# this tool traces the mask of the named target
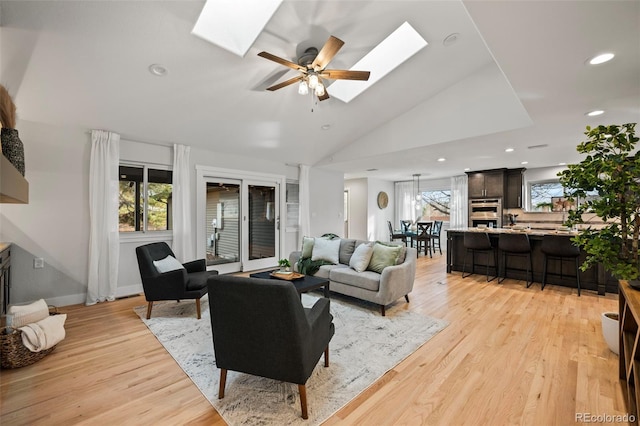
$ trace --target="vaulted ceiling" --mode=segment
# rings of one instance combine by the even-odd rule
[[[162,144],[180,143],[215,151],[328,168],[345,173],[345,177],[372,177],[391,180],[409,180],[414,172],[432,178],[462,174],[465,168],[480,169],[503,167],[544,167],[581,160],[575,150],[586,125],[634,123],[640,119],[640,1],[367,1],[285,0],[243,58],[190,34],[205,2],[201,1],[0,1],[0,80],[14,97],[20,119],[54,125],[106,129],[120,133],[126,139]],[[295,62],[303,46],[321,47],[330,34],[346,41],[330,67],[348,69],[406,20],[430,44],[348,104],[333,98],[316,104],[311,96],[298,96],[295,85],[271,93],[264,88],[296,74],[256,55],[264,50]],[[611,62],[596,66],[586,65],[587,59],[606,50],[617,54]],[[161,78],[149,72],[150,64],[162,64],[169,72]],[[606,111],[600,117],[588,117],[584,113],[598,108]],[[443,42],[450,34],[456,34],[454,43]]]

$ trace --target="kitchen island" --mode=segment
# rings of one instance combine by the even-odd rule
[[[571,238],[576,232],[527,229],[517,230],[506,228],[463,228],[465,229],[447,229],[447,272],[462,271],[466,251],[463,242],[465,232],[487,232],[493,245],[497,251],[499,235],[503,233],[525,233],[529,235],[532,251],[533,275],[534,285],[541,283],[544,264],[544,256],[541,250],[541,245],[543,237],[548,234],[555,235],[560,235]],[[580,281],[582,290],[595,290],[599,295],[603,295],[607,292],[618,293],[618,281],[609,274],[600,264],[585,271],[580,271]],[[565,261],[562,265],[562,278],[560,274],[560,261],[550,260],[548,264],[547,285],[558,285],[576,288],[575,269],[573,261]],[[506,269],[506,277],[521,280],[526,280],[526,258],[518,256],[508,256],[507,262],[510,269]],[[485,271],[484,263],[480,264],[478,260],[485,261],[486,256],[476,256],[476,271]],[[471,271],[471,254],[467,260],[467,272]],[[584,262],[586,255],[583,251],[579,260],[581,265]],[[503,258],[498,250],[498,268]],[[490,273],[497,274],[495,268],[490,267]]]

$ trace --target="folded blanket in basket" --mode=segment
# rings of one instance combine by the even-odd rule
[[[32,303],[24,305],[11,305],[7,314],[11,315],[12,321],[10,325],[16,328],[22,327],[30,323],[34,323],[48,317],[49,315],[49,309],[47,304],[43,298]]]
[[[33,352],[39,352],[52,347],[64,339],[65,335],[64,325],[67,315],[65,314],[52,315],[40,321],[26,325],[18,329],[22,331],[22,339],[24,346]]]

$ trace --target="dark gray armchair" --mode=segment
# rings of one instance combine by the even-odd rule
[[[160,273],[152,262],[164,259],[169,256],[176,257],[169,246],[164,242],[158,242],[136,247],[136,253],[145,296],[148,303],[146,319],[149,319],[154,301],[195,299],[197,311],[197,319],[201,318],[200,298],[207,293],[207,278],[218,273],[217,271],[207,271],[205,259],[201,259],[183,264],[183,269]]]
[[[330,301],[326,298],[319,299],[312,308],[304,308],[293,284],[287,281],[222,275],[208,278],[209,300],[216,364],[220,371],[219,399],[224,398],[227,370],[235,371],[282,381],[298,384],[303,419],[307,418],[306,382],[324,352],[325,368],[329,365],[328,345],[335,330],[329,310]]]

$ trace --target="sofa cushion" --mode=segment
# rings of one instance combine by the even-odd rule
[[[366,270],[369,264],[371,257],[373,253],[373,243],[368,243],[366,244],[362,244],[356,247],[352,255],[348,264],[353,269],[358,272],[362,272]]]
[[[384,245],[390,247],[401,247],[401,248],[396,264],[403,264],[406,258],[406,251],[407,253],[406,247],[403,243],[391,242],[386,242],[376,241],[376,243]]]
[[[336,239],[330,240],[321,238],[317,238],[314,242],[312,253],[311,257],[313,261],[321,260],[329,262],[335,264],[339,264],[339,259],[340,239]]]
[[[371,271],[358,272],[350,268],[347,267],[343,268],[338,268],[330,270],[330,277],[332,281],[368,290],[373,291],[378,291],[379,289],[381,275],[375,272]]]
[[[351,269],[346,265],[341,264],[337,264],[335,265],[322,265],[314,275],[316,277],[330,279],[330,275],[332,271],[339,269]]]
[[[389,266],[392,266],[397,264],[402,248],[401,246],[389,246],[376,242],[373,247],[373,253],[367,269],[378,273],[382,273],[383,269]]]
[[[343,264],[348,265],[352,255],[354,252],[356,245],[356,240],[352,239],[341,239],[340,242],[339,259],[339,263]]]
[[[314,243],[314,238],[312,237],[305,237],[307,236],[303,237],[303,238],[301,254],[301,258],[304,259],[309,258],[312,256],[312,252]]]

